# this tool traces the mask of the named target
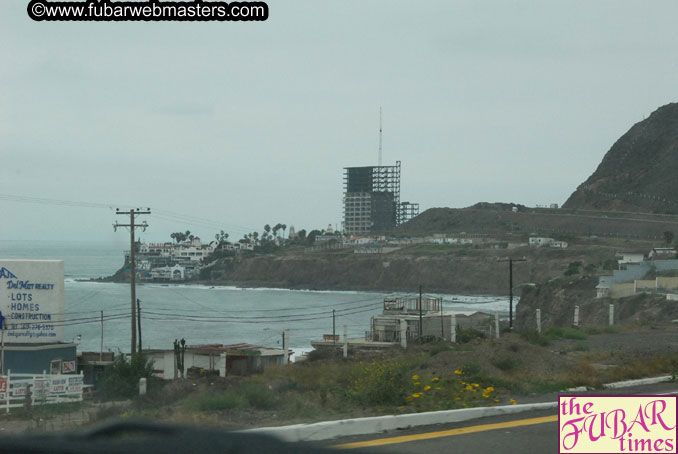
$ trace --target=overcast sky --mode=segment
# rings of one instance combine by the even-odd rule
[[[155,214],[143,217],[152,226],[143,237],[149,240],[169,240],[169,232],[186,229],[212,239],[219,225],[239,239],[245,231],[280,222],[300,228],[321,228],[341,222],[342,167],[378,164],[379,107],[383,109],[383,164],[402,162],[401,200],[419,202],[422,208],[468,206],[483,200],[533,204],[562,203],[596,167],[615,139],[660,106],[678,100],[678,1],[364,1],[269,1],[270,17],[266,22],[163,23],[33,22],[26,14],[26,0],[0,2],[0,238],[5,239],[121,240],[125,233],[114,233],[111,224],[126,221],[109,209],[16,202],[5,195],[106,204],[119,208],[150,207]],[[211,220],[180,220],[178,214]]]

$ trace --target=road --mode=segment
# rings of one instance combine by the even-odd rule
[[[387,433],[347,437],[313,444],[320,446],[338,448],[357,453],[406,453],[447,454],[451,452],[464,453],[500,453],[504,454],[543,453],[558,453],[558,432],[557,409],[533,411],[510,415],[505,415],[478,419],[459,423],[443,424]],[[597,390],[589,393],[610,395],[621,394],[678,394],[678,383],[661,383],[660,384],[601,391]]]

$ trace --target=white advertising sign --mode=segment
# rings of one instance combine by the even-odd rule
[[[64,378],[55,379],[57,378],[51,380],[51,384],[50,393],[56,395],[62,394],[66,394],[67,390],[67,380]]]
[[[73,377],[69,377],[68,380],[68,392],[72,393],[75,392],[81,392],[83,387],[83,376],[75,376]]]
[[[28,381],[12,381],[11,384],[10,395],[13,397],[17,397],[26,396],[28,389],[28,387],[31,383]]]
[[[59,260],[10,260],[0,259],[0,309],[5,320],[5,343],[42,343],[63,342],[63,328],[62,324],[64,309],[64,262]]]

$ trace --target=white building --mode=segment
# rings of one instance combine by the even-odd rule
[[[549,246],[555,241],[553,238],[543,237],[529,237],[529,244],[530,246],[539,247]]]
[[[629,250],[625,251],[620,251],[615,255],[622,258],[618,260],[619,266],[632,263],[639,263],[645,261],[645,252],[640,250]]]
[[[178,264],[171,267],[168,266],[155,268],[150,271],[150,275],[151,279],[156,280],[164,280],[168,281],[175,280],[173,281],[184,280],[186,277],[186,268]]]

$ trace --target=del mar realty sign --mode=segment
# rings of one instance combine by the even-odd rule
[[[0,309],[5,320],[5,341],[12,343],[40,343],[63,342],[64,284],[64,262],[59,260],[10,260],[0,259]]]

